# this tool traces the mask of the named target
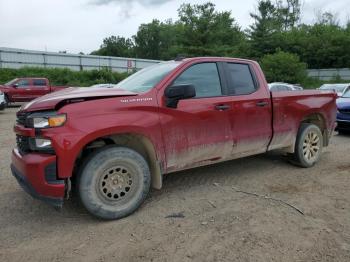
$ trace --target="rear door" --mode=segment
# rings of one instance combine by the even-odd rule
[[[259,82],[254,70],[254,64],[244,63],[234,63],[228,62],[224,64],[227,84],[227,90],[231,103],[230,105],[232,110],[228,111],[232,128],[234,148],[233,153],[234,156],[238,155],[239,156],[250,155],[265,152],[272,136],[272,108],[269,90],[263,86],[259,86]]]
[[[160,108],[160,117],[167,163],[166,168],[168,172],[176,171],[213,162],[221,161],[231,156],[233,143],[231,126],[228,113],[230,106],[230,97],[223,96],[222,79],[219,73],[218,64],[214,62],[205,62],[192,65],[179,74],[172,84],[193,84],[196,90],[196,97],[191,99],[181,100],[179,102],[177,108],[169,108],[163,104]]]
[[[50,87],[47,80],[45,79],[41,79],[37,78],[36,80],[34,77],[32,84],[32,90],[33,98],[36,98],[44,95],[50,93]]]

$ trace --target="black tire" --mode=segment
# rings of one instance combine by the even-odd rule
[[[4,97],[5,103],[5,107],[8,107],[10,102],[9,101],[8,97],[5,93]]]
[[[307,168],[315,165],[319,159],[322,151],[323,145],[323,136],[318,126],[308,123],[303,123],[300,127],[297,136],[295,147],[294,157],[292,162],[299,166]]]
[[[114,145],[104,147],[91,154],[85,161],[78,175],[77,187],[79,196],[82,203],[87,210],[96,217],[109,220],[122,218],[131,214],[143,203],[149,192],[151,180],[150,171],[147,163],[143,157],[135,151],[124,147],[119,147]]]
[[[350,133],[350,131],[346,130],[338,130],[340,129],[337,130],[339,135],[349,135]]]

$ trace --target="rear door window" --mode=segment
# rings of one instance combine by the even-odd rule
[[[47,84],[46,85],[46,80],[44,79],[33,79],[33,85],[36,86],[46,86]]]
[[[250,68],[248,64],[234,63],[226,63],[226,71],[228,79],[228,91],[229,95],[245,95],[250,94],[256,91],[257,88],[252,74]]]
[[[186,84],[190,84],[194,86],[196,91],[196,97],[213,97],[222,96],[222,92],[220,79],[218,71],[217,64],[213,62],[204,63],[196,64],[192,66],[187,69],[177,77],[173,84],[175,85]]]

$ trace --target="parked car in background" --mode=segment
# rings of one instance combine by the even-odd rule
[[[17,78],[12,80],[4,85],[0,85],[0,91],[4,92],[5,98],[5,103],[22,102],[27,102],[44,95],[66,88],[66,86],[51,86],[49,80],[46,78],[34,78],[31,77],[27,78]]]
[[[318,89],[323,90],[334,90],[338,95],[338,97],[341,97],[346,89],[350,86],[350,83],[344,83],[346,84],[341,83],[343,84],[324,84]]]
[[[297,85],[290,84],[286,83],[279,82],[269,83],[268,86],[270,91],[299,91],[304,89],[301,86]]]
[[[112,88],[116,86],[116,84],[106,83],[104,84],[96,84],[91,86],[91,88]]]
[[[4,110],[6,106],[4,93],[1,91],[0,92],[0,110]]]
[[[346,90],[341,97],[337,99],[337,109],[338,107],[337,116],[337,130],[341,133],[346,131],[350,131],[350,88],[347,88]]]

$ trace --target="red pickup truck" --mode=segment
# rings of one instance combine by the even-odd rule
[[[25,105],[17,114],[17,122],[14,128],[17,139],[17,147],[13,150],[11,167],[13,175],[28,193],[55,206],[62,206],[64,198],[68,196],[74,185],[84,206],[95,216],[106,219],[117,219],[128,215],[135,211],[145,199],[151,187],[161,189],[164,175],[177,171],[243,157],[278,149],[290,155],[292,161],[302,167],[311,167],[319,160],[322,148],[328,146],[336,121],[336,94],[331,91],[297,91],[270,92],[259,64],[253,61],[229,58],[192,58],[162,63],[141,70],[120,83],[114,88],[71,88],[39,98]]]
[[[5,84],[0,86],[0,90],[5,94],[5,102],[6,104],[14,102],[27,102],[32,100],[36,98],[47,94],[53,92],[66,88],[65,86],[51,86],[49,80],[45,78],[16,78]]]

